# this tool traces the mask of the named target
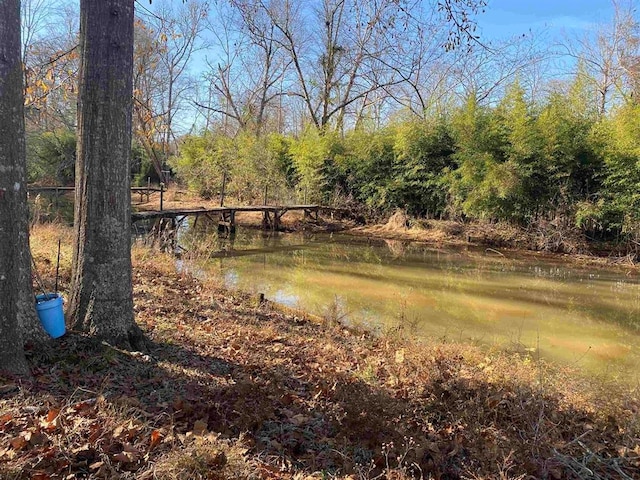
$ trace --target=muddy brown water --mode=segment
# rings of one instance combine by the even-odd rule
[[[192,250],[195,242],[208,244],[209,257],[203,265],[207,275],[218,275],[227,286],[255,293],[264,293],[267,299],[345,323],[360,324],[374,331],[389,332],[400,329],[406,334],[447,341],[454,340],[503,347],[579,368],[588,373],[638,383],[640,361],[640,279],[624,272],[599,268],[584,268],[548,258],[541,259],[505,251],[504,257],[493,251],[482,249],[438,249],[415,243],[375,240],[340,234],[271,234],[249,229],[240,229],[233,239],[218,237],[214,232],[205,237],[187,232],[180,237],[180,244]]]

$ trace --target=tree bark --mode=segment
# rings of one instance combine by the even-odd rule
[[[134,4],[133,0],[80,0],[80,40],[81,58],[78,105],[78,131],[74,223],[74,250],[72,274],[72,293],[69,309],[70,320],[73,327],[116,345],[137,349],[143,346],[144,337],[134,321],[132,291],[130,226],[131,220],[130,177],[131,150]]]
[[[24,354],[19,303],[24,296],[32,299],[31,286],[24,292],[27,285],[23,277],[22,263],[28,258],[28,238],[27,219],[23,218],[27,211],[25,173],[26,167],[24,125],[23,86],[20,46],[20,0],[5,0],[0,3],[0,247],[0,369],[21,374],[28,374],[29,368]],[[31,309],[35,308],[31,299]]]

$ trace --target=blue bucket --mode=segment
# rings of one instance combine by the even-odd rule
[[[63,302],[62,297],[55,293],[49,293],[47,294],[41,294],[36,296],[36,310],[41,323],[46,332],[53,338],[57,338],[63,336],[65,333],[65,323],[63,309]]]

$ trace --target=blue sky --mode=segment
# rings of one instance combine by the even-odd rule
[[[595,25],[608,22],[612,18],[613,8],[611,0],[488,0],[488,5],[484,14],[480,14],[477,19],[479,35],[486,40],[493,38],[503,38],[528,33],[530,28],[534,32],[546,28],[553,36],[562,34],[563,31],[578,33],[590,30]]]

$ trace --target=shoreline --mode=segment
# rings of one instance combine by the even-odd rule
[[[513,259],[527,259],[572,265],[577,267],[596,268],[603,268],[621,271],[634,276],[640,274],[640,264],[630,261],[629,257],[616,257],[576,252],[570,253],[539,250],[514,246],[499,237],[472,238],[469,242],[464,224],[458,222],[430,220],[431,228],[427,229],[422,228],[389,226],[388,224],[356,225],[352,222],[328,221],[321,217],[319,222],[297,219],[283,222],[282,233],[298,233],[302,232],[319,233],[336,233],[384,241],[395,241],[419,244],[435,248],[450,249],[465,249],[469,252],[479,252],[483,250],[486,254]],[[245,228],[261,229],[259,220],[239,217],[238,225]],[[472,224],[470,230],[482,228],[484,224]],[[451,234],[452,230],[457,233]]]
[[[579,266],[608,268],[623,271],[628,275],[640,275],[640,265],[632,260],[630,256],[615,256],[611,246],[606,244],[590,242],[580,238],[567,240],[566,251],[553,251],[554,249],[536,248],[545,245],[546,239],[527,232],[511,225],[477,222],[465,223],[457,221],[439,220],[413,220],[397,213],[392,216],[387,223],[362,225],[350,220],[336,220],[320,216],[318,222],[307,220],[296,212],[288,212],[282,219],[282,232],[340,233],[350,235],[385,240],[419,243],[440,248],[462,248],[484,249],[497,255],[511,254],[521,257],[539,258],[553,262],[557,261]],[[217,201],[195,198],[187,192],[170,189],[165,194],[165,208],[205,208],[218,205]],[[243,213],[237,217],[238,225],[247,228],[261,228],[261,218],[259,214]],[[157,208],[158,198],[153,198],[148,202],[134,202],[133,207],[143,210]],[[554,245],[562,249],[563,245]]]

